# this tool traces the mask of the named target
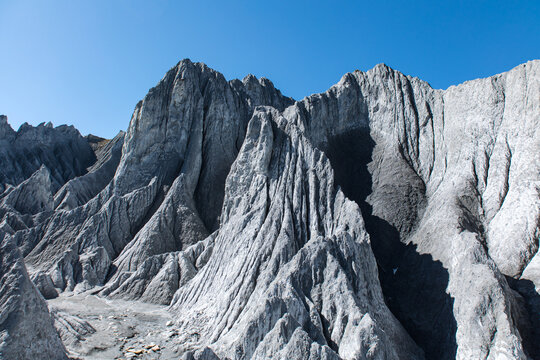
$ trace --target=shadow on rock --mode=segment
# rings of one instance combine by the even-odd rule
[[[518,306],[517,311],[519,312],[515,317],[518,322],[518,328],[523,341],[524,350],[531,359],[540,359],[540,296],[536,291],[534,283],[526,279],[516,279],[507,276],[506,278],[509,285],[512,289],[518,293],[517,300]]]
[[[336,182],[342,189],[346,196],[359,204],[365,221],[366,229],[370,235],[372,248],[378,263],[379,276],[385,300],[389,308],[414,340],[424,351],[427,359],[454,359],[457,351],[456,336],[457,324],[453,314],[453,298],[445,292],[449,281],[449,274],[439,261],[434,261],[429,254],[418,254],[415,245],[406,245],[401,242],[398,230],[388,222],[372,214],[372,206],[365,200],[373,190],[372,177],[366,165],[372,161],[372,154],[375,143],[369,133],[369,129],[359,129],[335,136],[329,141],[325,151],[334,169]]]

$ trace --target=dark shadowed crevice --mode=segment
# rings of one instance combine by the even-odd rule
[[[517,292],[517,309],[518,314],[513,314],[517,321],[517,326],[523,341],[524,350],[531,359],[540,359],[540,295],[536,292],[535,285],[532,281],[525,279],[516,279],[507,276],[506,278],[509,285],[513,290]]]
[[[337,344],[333,341],[331,335],[329,331],[330,324],[328,320],[321,314],[319,312],[319,316],[321,320],[323,335],[327,343],[327,344],[334,352],[339,353],[339,348]]]
[[[453,313],[453,307],[454,299],[446,293],[449,277],[448,272],[439,261],[434,261],[430,255],[418,253],[415,245],[402,246],[400,259],[396,261],[391,273],[386,275],[386,279],[381,281],[388,306],[405,327],[413,339],[424,349],[427,359],[455,359],[457,347],[455,335],[457,330],[457,325]]]
[[[335,180],[348,198],[355,201],[361,209],[367,230],[370,236],[372,249],[377,261],[380,281],[387,305],[412,338],[424,351],[427,359],[454,359],[457,351],[456,337],[457,324],[453,314],[453,299],[446,292],[449,279],[448,272],[439,261],[434,261],[430,255],[419,254],[414,245],[405,245],[400,240],[400,233],[395,227],[380,217],[373,215],[371,205],[365,200],[373,190],[372,177],[367,166],[372,160],[372,155],[375,143],[371,137],[368,129],[359,129],[336,135],[329,140],[325,150],[335,172]]]

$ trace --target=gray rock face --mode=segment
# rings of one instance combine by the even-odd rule
[[[176,291],[194,277],[198,270],[204,266],[211,254],[214,240],[212,236],[182,251],[176,252],[168,252],[147,257],[143,262],[136,267],[136,271],[119,273],[122,275],[111,279],[104,289],[99,294],[113,298],[120,298],[130,300],[141,300],[152,303],[169,305]]]
[[[538,250],[540,203],[537,186],[539,179],[540,62],[534,61],[520,66],[507,73],[469,82],[443,91],[434,90],[418,79],[407,77],[381,64],[367,73],[357,72],[345,75],[340,82],[326,93],[307,98],[286,110],[286,116],[304,130],[308,137],[327,152],[347,195],[363,205],[377,256],[380,260],[383,283],[388,283],[390,302],[404,323],[417,332],[416,339],[419,343],[427,341],[428,356],[468,358],[525,358],[514,310],[516,301],[503,275],[519,278],[524,267]],[[424,281],[423,272],[439,267],[421,257],[426,255],[442,265],[441,279],[434,284],[453,298],[452,316],[436,330],[422,322],[434,323],[437,316],[449,312],[452,300],[439,301],[441,307],[428,317],[410,315],[418,305],[415,282]],[[411,293],[394,291],[396,283],[412,282]],[[457,325],[456,339],[442,337]],[[428,308],[432,299],[428,295],[425,299]],[[512,214],[506,212],[506,207],[512,208]],[[405,249],[399,242],[411,245]],[[368,191],[361,189],[358,184],[366,186]]]
[[[174,334],[165,344],[175,343],[175,354],[186,359],[263,359],[267,358],[316,359],[520,359],[540,357],[540,263],[538,252],[540,212],[540,61],[533,61],[491,78],[470,81],[443,91],[433,89],[426,83],[381,65],[369,71],[349,73],[325,93],[313,95],[297,102],[283,96],[268,79],[251,77],[230,81],[205,65],[184,60],[170,70],[136,107],[127,132],[108,142],[96,137],[84,139],[98,161],[60,178],[47,147],[29,163],[40,164],[30,173],[9,170],[15,180],[2,180],[0,235],[19,247],[38,290],[49,299],[64,291],[91,291],[113,301],[138,301],[169,305]],[[63,313],[55,320],[64,340],[71,346],[89,334],[83,322]],[[46,133],[59,130],[46,126],[15,132],[0,118],[0,141],[3,154],[14,153],[21,131]]]
[[[102,284],[109,272],[112,261],[129,242],[138,225],[145,217],[156,196],[158,189],[155,177],[149,184],[122,196],[110,195],[110,187],[106,188],[95,198],[86,204],[69,211],[58,211],[34,232],[28,232],[21,243],[29,242],[35,245],[26,257],[26,262],[34,269],[46,272],[50,275],[55,286],[63,290],[73,290],[77,285],[79,292],[93,286]]]
[[[136,106],[126,137],[123,156],[115,178],[115,191],[123,194],[149,182],[150,178],[157,176],[159,184],[170,186],[178,174],[184,174],[186,191],[194,201],[197,210],[208,231],[216,230],[223,198],[225,179],[242,143],[246,127],[254,107],[258,105],[273,105],[281,109],[292,102],[290,98],[283,97],[268,80],[257,81],[251,77],[247,77],[242,84],[237,81],[227,82],[222,75],[202,64],[195,64],[186,59],[169,71],[156,87],[150,90],[145,99]]]
[[[22,177],[29,166],[41,163],[41,167],[27,179],[14,186],[8,183],[0,183],[0,188],[5,189],[0,195],[0,234],[6,233],[12,235],[20,231],[24,231],[15,235],[17,243],[26,256],[39,241],[36,235],[42,228],[55,210],[69,210],[86,203],[107,186],[114,174],[121,155],[124,133],[122,132],[111,141],[101,139],[95,153],[75,129],[63,126],[54,128],[49,124],[41,125],[36,128],[26,125],[16,134],[7,123],[7,118],[3,117],[2,133],[5,137],[0,139],[0,152],[9,155],[7,161],[4,157],[3,167],[9,172],[15,168]],[[70,180],[56,192],[59,187],[76,172],[80,171],[78,164],[86,162],[88,148],[92,152],[91,156],[98,159],[93,165],[83,171],[84,175]],[[50,169],[44,164],[57,166],[55,162],[68,162],[64,167],[73,167],[66,172],[62,167]],[[77,145],[84,151],[72,153],[73,159],[66,159],[60,152],[65,151],[77,151]],[[40,155],[31,159],[32,164],[25,163],[31,156],[32,150]],[[24,156],[22,158],[12,157],[22,151]],[[62,171],[62,177],[53,177],[58,171]],[[29,141],[27,133],[31,133],[34,138]],[[71,150],[65,148],[67,142]],[[33,277],[33,279],[43,279],[43,277]],[[43,289],[39,282],[38,289]],[[20,149],[28,145],[28,149]]]
[[[0,238],[7,234],[12,235],[20,231],[31,229],[48,217],[52,214],[53,205],[51,176],[49,171],[44,165],[28,179],[16,186],[7,185],[6,189],[0,196]],[[19,233],[17,236],[26,237]],[[19,246],[20,244],[16,241]]]
[[[4,193],[0,195],[0,207],[5,211],[9,210],[23,214],[36,214],[45,211],[50,211],[53,209],[52,188],[51,176],[49,171],[45,166],[41,166],[31,177],[15,187],[8,187]]]
[[[208,346],[218,358],[267,358],[279,353],[285,358],[319,358],[325,356],[347,358],[418,358],[422,354],[384,304],[383,295],[377,280],[377,270],[358,206],[349,200],[334,186],[332,170],[324,154],[311,147],[299,129],[282,118],[275,109],[259,108],[250,122],[242,148],[228,176],[220,229],[216,235],[212,256],[192,280],[178,290],[170,308],[177,315],[181,347],[186,350]]]
[[[236,82],[227,82],[222,75],[201,64],[194,64],[187,60],[170,70],[161,82],[137,105],[126,136],[121,159],[113,179],[98,195],[84,205],[67,212],[59,211],[36,231],[22,235],[18,242],[34,244],[26,260],[33,268],[49,273],[56,287],[71,290],[78,286],[78,291],[97,285],[103,285],[110,271],[114,275],[113,279],[125,278],[150,256],[179,250],[204,239],[217,224],[223,197],[225,179],[242,143],[249,117],[259,98],[267,99],[280,108],[292,101],[280,95],[268,81],[249,82],[249,89],[245,90]],[[79,194],[77,184],[83,184],[94,172],[66,184],[73,194]],[[65,198],[62,189],[54,199]]]
[[[88,173],[68,181],[54,196],[54,208],[61,210],[71,210],[86,203],[95,196],[109,184],[115,173],[121,157],[125,133],[121,131],[116,137],[109,141],[101,141],[101,143],[106,142],[103,146],[95,148],[97,160],[92,166],[88,168]]]
[[[45,301],[31,282],[24,265],[23,260],[17,247],[10,241],[2,241],[0,249],[0,273],[2,277],[0,291],[0,358],[5,359],[23,360],[30,359],[67,359],[65,349],[55,329]]]
[[[59,126],[54,128],[51,123],[43,123],[36,127],[24,123],[16,133],[7,122],[7,116],[0,116],[0,162],[2,166],[0,170],[0,191],[8,184],[15,186],[27,179],[43,165],[51,171],[51,178],[54,191],[58,190],[64,183],[70,179],[85,173],[87,168],[95,162],[95,156],[89,144],[73,126]]]
[[[87,322],[77,317],[64,312],[55,310],[56,311],[52,311],[52,316],[54,320],[54,325],[58,333],[62,340],[62,342],[68,346],[73,347],[79,345],[81,341],[87,336],[96,332],[96,330]]]

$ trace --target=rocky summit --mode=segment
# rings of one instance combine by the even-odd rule
[[[4,115],[0,117],[0,358],[13,359],[314,359],[539,359],[540,351],[540,60],[530,61],[507,72],[440,90],[381,64],[368,71],[348,73],[328,91],[296,101],[281,94],[268,79],[251,76],[232,81],[203,64],[182,59],[136,106],[127,130],[108,140],[92,135],[83,137],[74,127],[24,124],[14,132]]]

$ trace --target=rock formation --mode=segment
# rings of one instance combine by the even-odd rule
[[[229,81],[206,65],[183,59],[136,105],[128,130],[109,141],[91,135],[84,139],[72,127],[24,126],[16,133],[0,118],[0,160],[7,170],[1,173],[0,232],[4,244],[18,245],[35,285],[46,299],[66,293],[90,291],[113,301],[138,301],[168,305],[173,320],[175,354],[186,359],[262,359],[266,358],[321,359],[523,359],[540,357],[540,262],[538,252],[540,224],[540,61],[532,61],[501,74],[436,91],[426,83],[379,64],[370,71],[349,73],[326,92],[295,101],[282,95],[268,79],[251,77]],[[84,340],[93,327],[68,314],[58,313],[55,319],[63,339],[70,344]],[[22,151],[30,138],[37,139],[29,151]]]
[[[220,358],[269,358],[278,354],[282,358],[363,358],[419,358],[421,353],[385,305],[377,276],[376,265],[358,206],[346,198],[334,184],[330,163],[323,153],[313,148],[297,127],[289,123],[274,109],[258,108],[250,122],[242,148],[228,176],[220,228],[215,236],[212,254],[207,263],[192,280],[178,290],[172,302],[171,311],[177,314],[182,347],[186,349],[206,346]]]
[[[120,160],[125,133],[121,131],[116,137],[109,141],[101,141],[102,147],[94,147],[96,154],[97,160],[92,166],[88,168],[88,173],[70,180],[59,189],[54,196],[54,208],[59,209],[70,210],[86,203],[106,187],[113,177]]]
[[[426,83],[380,65],[366,73],[358,72],[345,75],[340,82],[326,93],[309,97],[284,111],[291,122],[298,124],[312,141],[327,153],[334,166],[338,183],[342,183],[345,193],[363,206],[375,253],[379,260],[382,283],[387,286],[390,306],[432,358],[453,357],[451,349],[455,340],[457,358],[524,357],[515,311],[516,299],[503,275],[518,278],[538,249],[540,214],[539,180],[540,164],[538,123],[540,119],[540,62],[535,61],[519,66],[507,73],[469,82],[444,91],[434,90]],[[453,298],[442,301],[444,294],[418,297],[423,282],[433,282],[435,286]],[[423,314],[412,315],[419,306],[438,307]],[[455,339],[446,334],[457,326]],[[434,321],[442,315],[447,321]],[[453,316],[444,315],[451,310]]]
[[[53,325],[53,321],[51,317],[45,301],[38,291],[31,282],[19,251],[12,241],[6,241],[2,240],[0,251],[0,272],[2,276],[0,290],[0,358],[17,360],[36,359],[67,359],[65,349]]]
[[[58,190],[64,183],[70,179],[85,173],[87,168],[95,162],[95,156],[89,144],[73,126],[61,126],[54,128],[51,123],[43,123],[36,127],[24,123],[16,133],[7,122],[7,116],[0,115],[0,162],[2,166],[0,170],[0,192],[8,185],[15,186],[28,178],[43,165],[48,168],[51,173],[51,178],[54,191]]]

